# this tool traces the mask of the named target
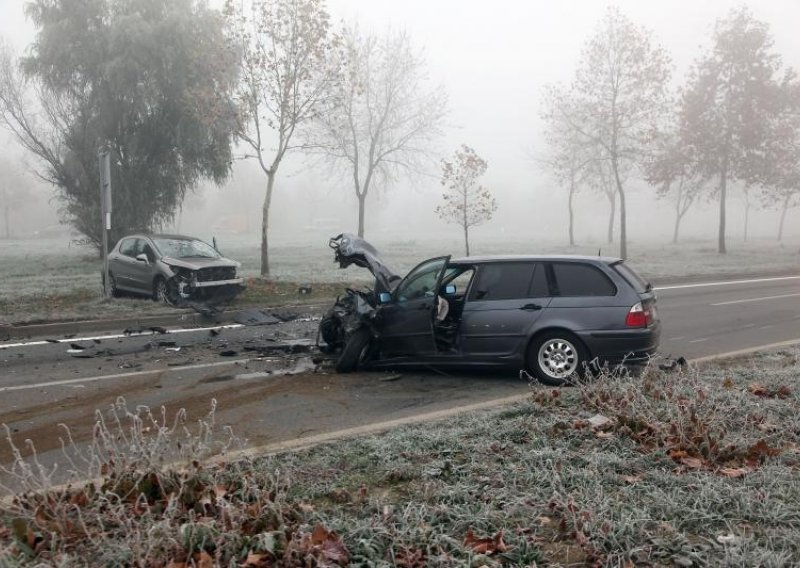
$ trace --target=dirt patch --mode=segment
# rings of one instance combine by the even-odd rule
[[[13,440],[23,457],[32,456],[32,450],[24,441],[28,439],[33,441],[37,454],[61,448],[61,438],[66,439],[66,431],[62,424],[67,424],[73,440],[78,443],[90,440],[96,419],[95,412],[85,412],[85,408],[104,409],[109,407],[120,397],[136,398],[145,393],[149,393],[159,386],[161,373],[157,372],[155,376],[128,379],[118,388],[111,392],[100,387],[56,400],[7,412],[0,414],[0,424],[6,424],[11,431]],[[0,463],[9,463],[14,457],[10,446],[7,442],[0,444]]]

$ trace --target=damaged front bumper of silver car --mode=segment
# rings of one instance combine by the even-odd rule
[[[241,293],[246,288],[244,278],[239,277],[216,280],[200,279],[199,271],[173,267],[174,276],[167,282],[168,288],[166,292],[171,297],[165,298],[167,302],[178,305],[188,302],[201,302],[213,305],[229,302]]]

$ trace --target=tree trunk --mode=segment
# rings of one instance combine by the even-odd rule
[[[784,201],[781,215],[780,219],[778,235],[778,241],[782,241],[784,228],[784,224],[787,211],[790,200],[790,196],[788,194]]]
[[[748,242],[748,234],[749,216],[750,204],[746,203],[745,209],[744,230],[744,242]]]
[[[680,197],[676,202],[676,213],[674,227],[672,243],[677,245],[679,233],[679,228],[682,216],[681,213],[681,208]]]
[[[620,256],[623,260],[627,259],[627,242],[626,219],[626,206],[624,190],[619,176],[618,163],[616,155],[612,159],[612,164],[617,190],[620,200]]]
[[[270,275],[269,258],[268,243],[269,217],[269,213],[275,177],[275,168],[273,167],[267,174],[267,186],[262,211],[261,244],[261,263],[260,274],[262,278],[268,278]]]
[[[575,189],[575,183],[573,178],[571,182],[568,201],[569,223],[569,246],[575,246],[574,233],[574,221],[573,200]]]
[[[609,199],[611,209],[610,214],[609,222],[607,230],[607,243],[611,245],[614,241],[613,233],[616,211],[616,192],[612,192],[611,194],[606,194]]]
[[[727,179],[727,165],[724,165],[721,172],[719,189],[720,193],[719,225],[718,236],[718,254],[726,254],[725,232],[726,218],[726,201]]]
[[[358,194],[358,204],[359,208],[358,217],[358,236],[362,238],[364,237],[365,208],[366,200],[366,192]]]
[[[468,204],[467,193],[466,188],[463,193],[463,214],[462,223],[464,231],[465,247],[465,253],[467,257],[470,255],[469,246],[469,238],[468,231],[469,225],[467,217],[467,208]]]

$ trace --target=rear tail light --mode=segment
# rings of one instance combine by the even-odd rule
[[[638,327],[636,328],[648,327],[653,321],[652,313],[650,308],[645,308],[642,303],[638,303],[632,307],[626,317],[626,326],[629,327]]]

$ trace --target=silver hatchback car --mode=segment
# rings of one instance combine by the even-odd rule
[[[236,275],[241,263],[223,257],[213,246],[193,237],[170,234],[136,234],[123,237],[108,255],[109,267],[109,284],[112,294],[116,296],[123,292],[146,295],[170,305],[179,306],[189,302],[200,301],[209,304],[218,304],[232,299],[244,288],[244,280]]]

